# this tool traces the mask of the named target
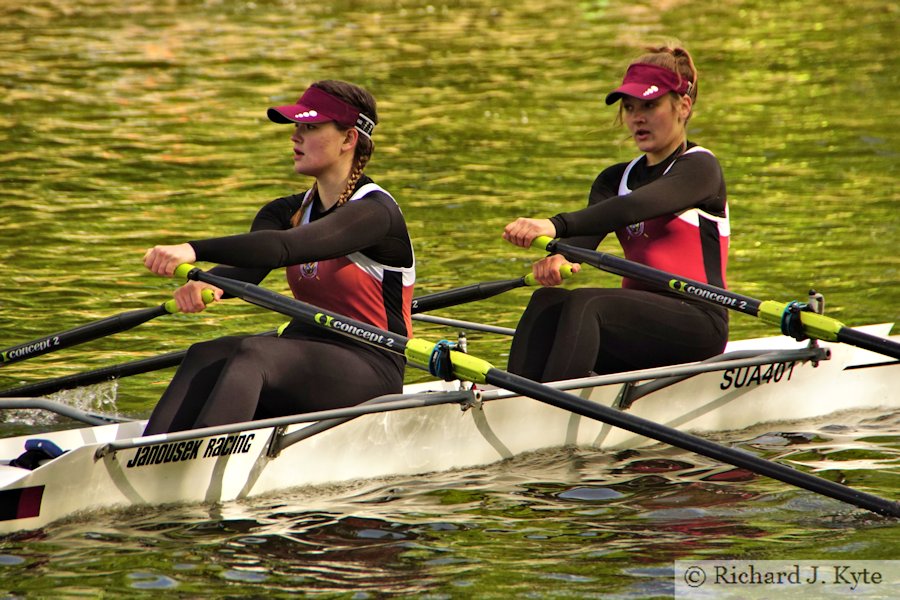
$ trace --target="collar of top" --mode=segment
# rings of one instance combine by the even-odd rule
[[[692,84],[675,72],[667,68],[656,65],[641,63],[635,63],[628,67],[622,85],[607,95],[605,101],[607,105],[611,105],[623,96],[629,96],[641,99],[654,99],[662,96],[670,92],[676,92],[680,97],[690,92]]]
[[[295,104],[272,107],[268,109],[267,115],[270,120],[276,123],[319,123],[333,121],[345,127],[353,127],[367,137],[371,137],[375,124],[373,120],[362,112],[356,107],[333,95],[319,88],[312,86],[307,89]]]

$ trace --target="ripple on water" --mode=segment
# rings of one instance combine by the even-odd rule
[[[172,578],[164,575],[142,572],[135,572],[128,575],[131,580],[130,586],[135,589],[158,590],[172,589],[178,587],[178,582]]]

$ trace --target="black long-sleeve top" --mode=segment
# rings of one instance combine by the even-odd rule
[[[275,199],[261,208],[254,219],[249,233],[189,241],[197,255],[197,260],[219,263],[212,271],[216,274],[256,284],[262,281],[272,269],[343,256],[355,252],[359,252],[385,265],[399,267],[408,267],[413,265],[413,252],[404,218],[397,204],[385,193],[373,192],[359,199],[325,211],[321,210],[317,198],[313,203],[310,222],[300,227],[291,226],[291,217],[300,207],[304,194],[298,194]],[[357,188],[373,181],[364,175],[357,184]]]

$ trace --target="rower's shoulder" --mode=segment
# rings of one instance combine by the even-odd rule
[[[306,192],[294,194],[286,196],[280,197],[270,201],[263,206],[261,210],[268,208],[284,208],[296,210],[300,207],[305,197]]]
[[[598,180],[603,179],[611,179],[620,180],[631,161],[625,161],[623,162],[617,163],[607,167],[602,170],[597,177]]]
[[[677,157],[677,161],[690,161],[702,164],[713,164],[718,165],[719,163],[718,159],[711,149],[689,142],[687,150]]]
[[[269,201],[260,208],[254,220],[254,229],[258,228],[263,224],[265,229],[280,228],[289,228],[292,217],[302,205],[306,192],[280,197]]]
[[[691,177],[706,178],[724,178],[723,171],[721,164],[713,152],[704,147],[696,145],[692,145],[675,160],[671,170],[681,174],[682,176],[686,174]]]

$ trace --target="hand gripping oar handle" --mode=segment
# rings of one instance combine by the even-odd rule
[[[420,339],[410,339],[400,334],[380,329],[372,325],[337,314],[271,291],[253,284],[223,277],[203,271],[190,264],[181,264],[175,270],[175,276],[209,283],[234,296],[256,305],[306,322],[339,335],[349,337],[359,342],[376,346],[384,350],[405,356],[420,365],[427,365],[435,345]],[[483,367],[489,363],[462,353],[456,353],[458,357],[453,364],[460,369],[456,376],[471,381],[484,381]]]
[[[174,298],[158,306],[130,311],[109,317],[41,338],[13,346],[0,351],[0,367],[90,341],[130,329],[162,315],[173,314],[179,311]],[[203,289],[202,294],[204,303],[208,304],[214,300],[214,293],[208,289]]]
[[[755,317],[767,323],[779,326],[786,335],[785,321],[794,303],[790,302],[762,301],[715,286],[679,276],[609,254],[572,246],[541,235],[532,242],[531,246],[560,254],[570,260],[586,263],[604,271],[654,284],[706,302]],[[900,343],[850,328],[834,318],[807,311],[800,311],[792,315],[797,318],[804,334],[811,338],[834,342],[842,342],[900,360]]]
[[[532,272],[527,275],[513,279],[482,282],[449,290],[437,292],[413,299],[412,306],[412,313],[416,314],[453,306],[464,303],[486,299],[520,287],[538,285]],[[565,279],[573,276],[571,265],[564,265],[560,270],[561,276]]]
[[[468,354],[450,350],[447,354],[453,376],[478,383],[488,383],[527,397],[693,452],[767,476],[883,515],[900,516],[900,504],[823,479],[778,463],[772,462],[745,451],[729,448],[625,412],[591,402],[579,397],[497,369],[488,362]],[[190,265],[179,265],[175,275],[212,284],[232,295],[254,304],[304,321],[310,324],[404,356],[412,362],[422,365],[432,365],[434,354],[441,345],[418,338],[410,338],[313,306],[254,285],[207,273]]]

